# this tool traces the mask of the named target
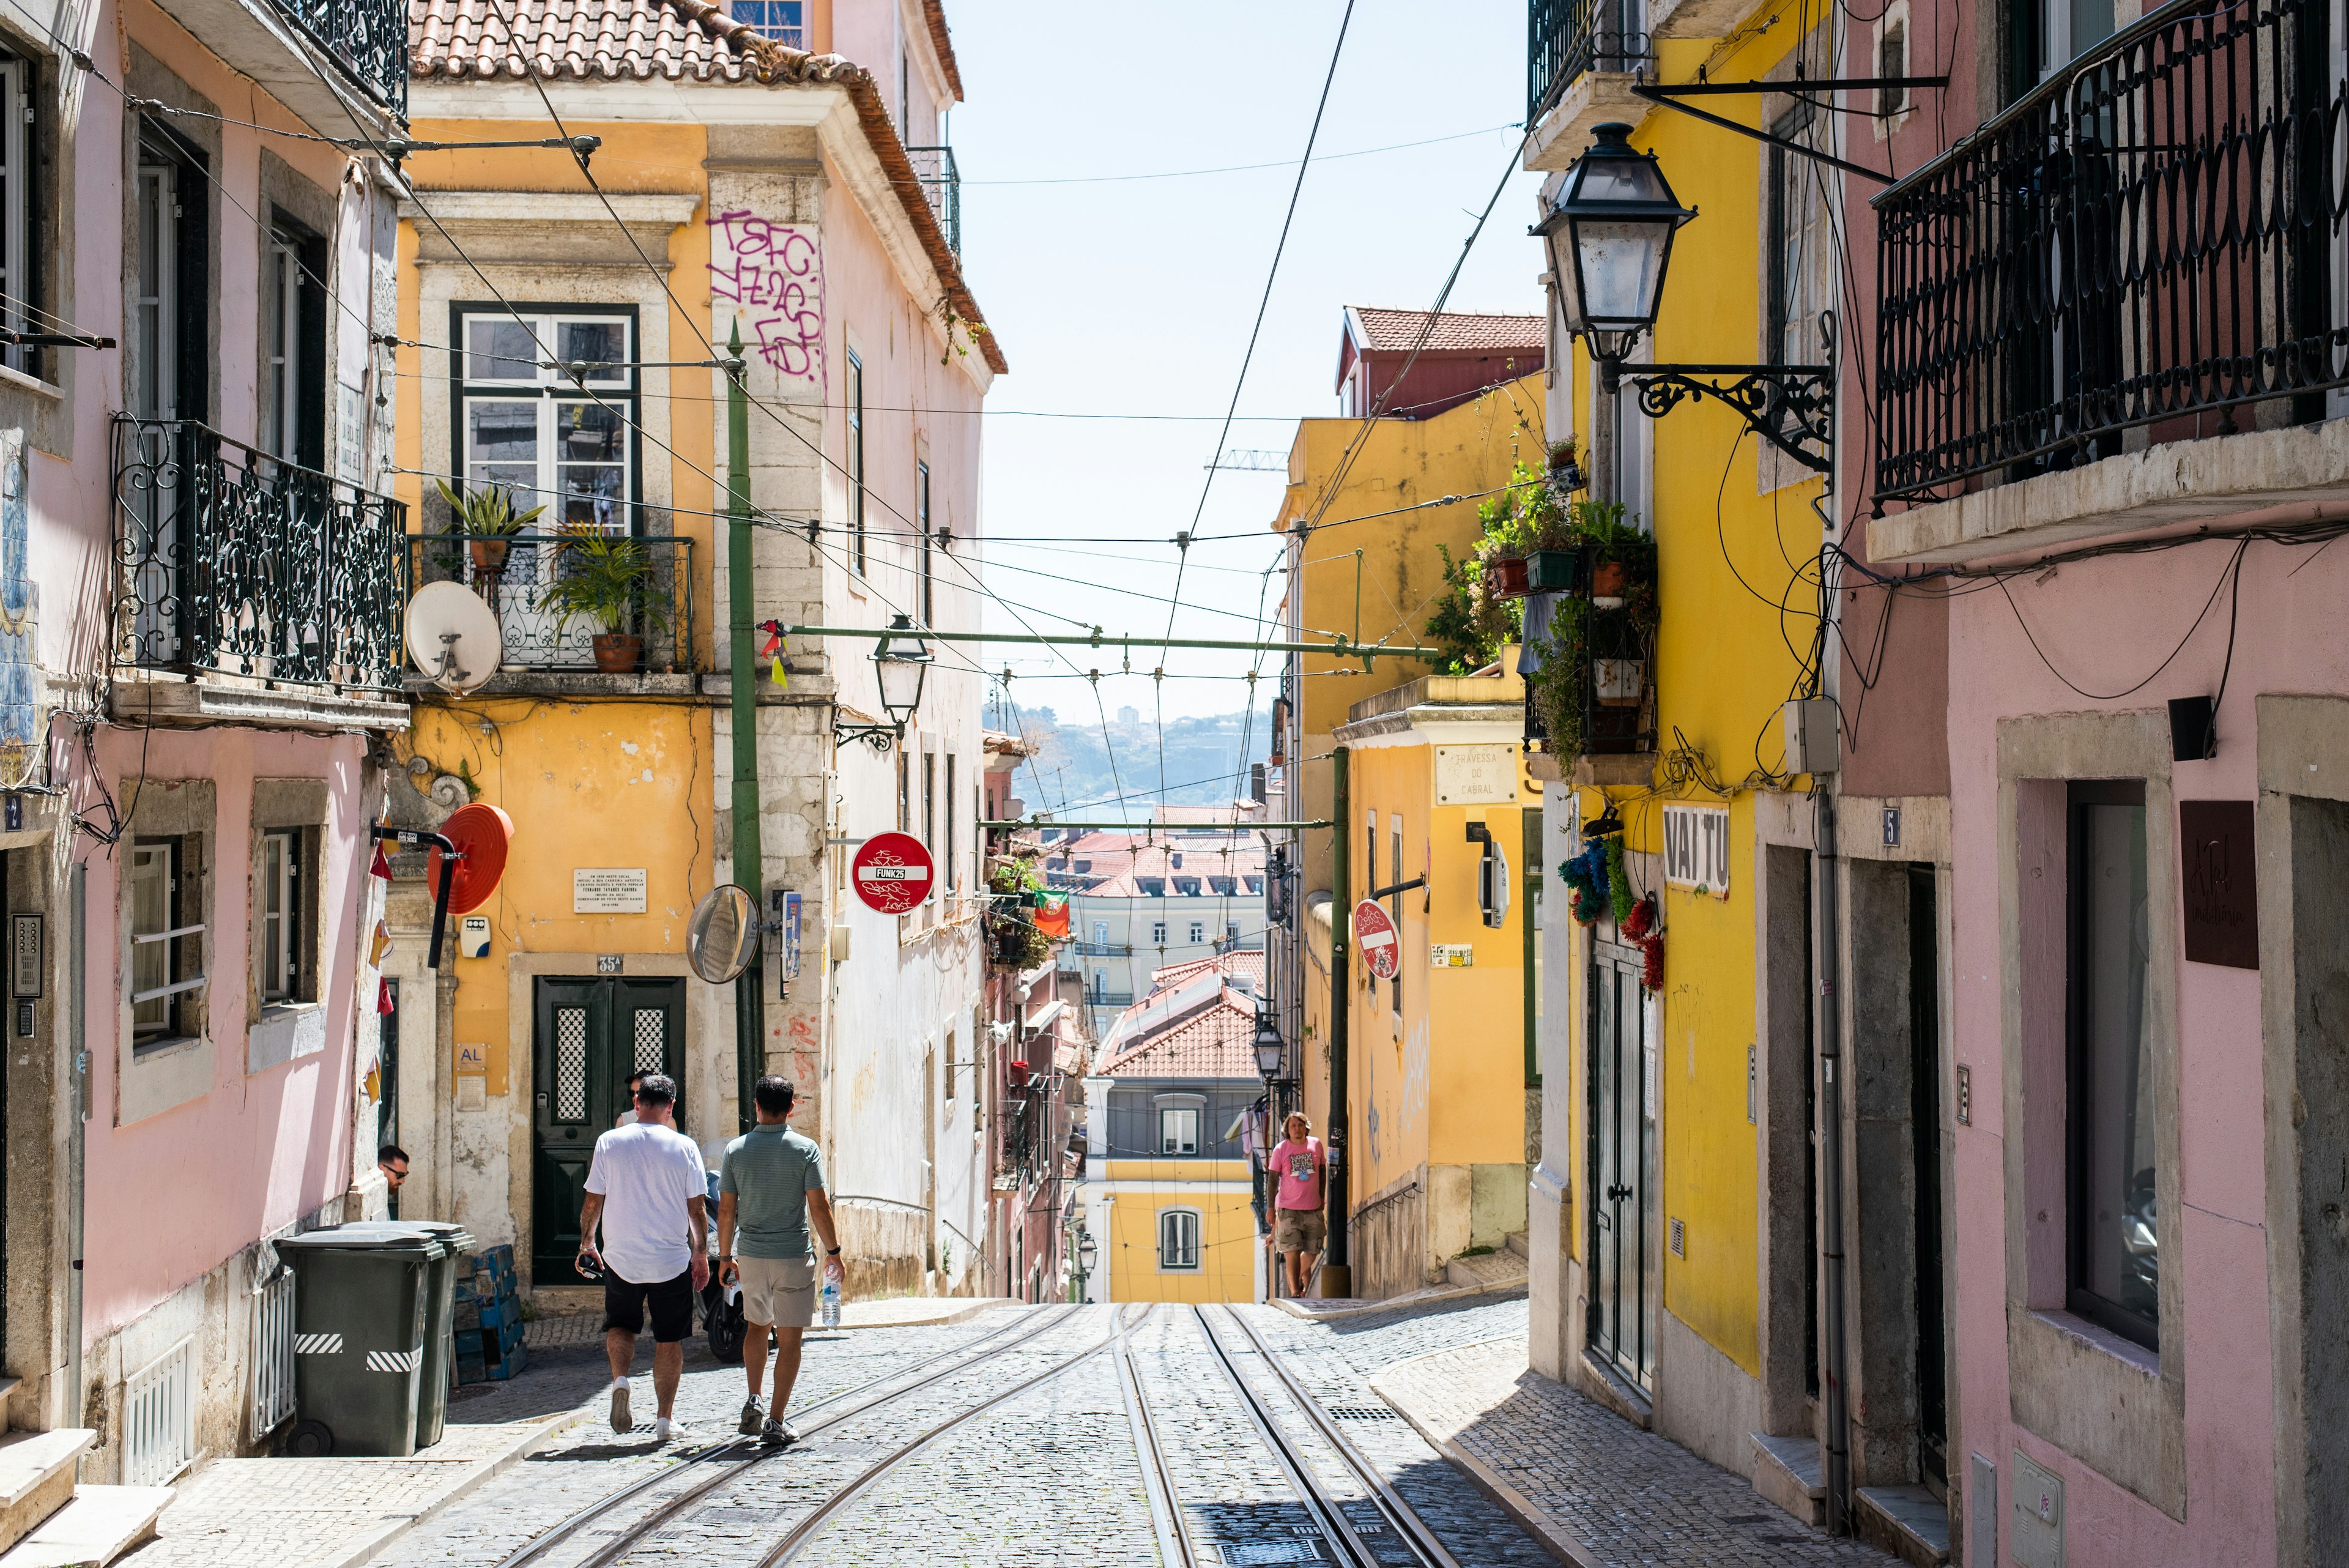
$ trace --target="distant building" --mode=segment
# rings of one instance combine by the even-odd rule
[[[1264,1290],[1263,1251],[1251,1206],[1250,1173],[1240,1136],[1243,1118],[1263,1094],[1252,1054],[1261,955],[1229,953],[1160,969],[1144,998],[1120,1015],[1094,1051],[1095,1066],[1086,1079],[1086,1161],[1076,1205],[1081,1225],[1097,1247],[1083,1298],[1092,1302],[1224,1302],[1258,1300]]]
[[[1385,396],[1381,418],[1428,419],[1506,382],[1544,370],[1547,359],[1547,322],[1541,315],[1473,315],[1347,306],[1336,383],[1345,419],[1368,417]]]
[[[1126,832],[1091,832],[1047,842],[1041,865],[1048,886],[1071,894],[1071,940],[1062,950],[1062,970],[1078,973],[1099,1027],[1102,1010],[1124,1007],[1147,992],[1150,973],[1165,966],[1238,950],[1262,950],[1266,849],[1261,840],[1230,827],[1234,808],[1159,806],[1153,826]]]

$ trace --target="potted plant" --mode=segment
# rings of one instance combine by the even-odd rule
[[[1630,584],[1635,566],[1653,560],[1653,541],[1629,515],[1622,503],[1581,502],[1573,505],[1573,526],[1579,540],[1591,557],[1590,591],[1595,607],[1611,610],[1621,607]]]
[[[435,481],[440,493],[450,509],[458,532],[466,536],[472,563],[477,572],[492,573],[502,571],[512,541],[544,512],[543,504],[523,512],[514,508],[512,487],[491,483],[468,493],[460,493],[443,480]]]
[[[668,600],[656,576],[652,562],[642,545],[633,538],[607,534],[586,524],[564,528],[553,580],[545,587],[543,607],[556,611],[558,637],[574,618],[586,619],[597,628],[593,639],[596,667],[603,673],[624,674],[634,670],[643,653],[643,635],[626,629],[632,618],[665,632],[668,628]]]

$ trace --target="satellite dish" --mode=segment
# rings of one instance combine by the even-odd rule
[[[478,802],[460,807],[442,823],[439,830],[459,851],[450,888],[449,910],[459,915],[472,913],[485,905],[495,891],[507,861],[513,825],[510,816],[498,806]],[[442,857],[437,846],[431,851],[428,870],[433,887],[438,888]]]
[[[688,959],[696,973],[707,982],[719,986],[735,981],[746,971],[755,955],[760,933],[756,907],[748,892],[737,885],[726,884],[716,887],[699,900],[689,920],[688,938]]]
[[[497,614],[479,595],[460,583],[450,581],[427,584],[412,597],[406,609],[406,639],[409,654],[429,685],[459,694],[480,689],[496,672],[502,657],[502,633]]]

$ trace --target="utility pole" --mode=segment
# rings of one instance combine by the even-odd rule
[[[1350,1181],[1345,1152],[1348,1126],[1350,986],[1350,923],[1352,905],[1350,868],[1350,749],[1340,744],[1333,749],[1333,840],[1330,1017],[1330,1086],[1325,1184],[1326,1237],[1319,1292],[1323,1299],[1347,1299],[1353,1295],[1348,1230]]]
[[[749,463],[749,423],[745,363],[738,317],[730,338],[728,378],[729,451],[729,540],[730,690],[732,742],[732,849],[734,882],[750,895],[754,919],[764,919],[755,712],[755,665],[752,651],[752,535]],[[735,981],[739,1131],[749,1132],[754,1121],[754,1085],[764,1066],[762,942],[754,945],[750,965]]]

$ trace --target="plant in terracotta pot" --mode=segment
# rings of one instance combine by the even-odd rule
[[[630,626],[668,630],[670,603],[643,545],[631,537],[608,535],[588,524],[564,528],[552,580],[544,589],[543,607],[556,612],[558,636],[575,619],[585,619],[596,628],[593,639],[597,669],[605,674],[633,672],[643,653],[644,637]]]
[[[1644,575],[1651,580],[1655,543],[1620,503],[1583,502],[1572,504],[1572,525],[1578,539],[1591,559],[1590,593],[1597,608],[1619,609],[1634,577]]]
[[[474,568],[480,573],[502,572],[512,540],[538,518],[545,509],[543,504],[524,511],[516,510],[511,487],[492,483],[467,493],[459,493],[444,480],[435,481],[440,496],[450,507],[458,532],[466,536]]]

